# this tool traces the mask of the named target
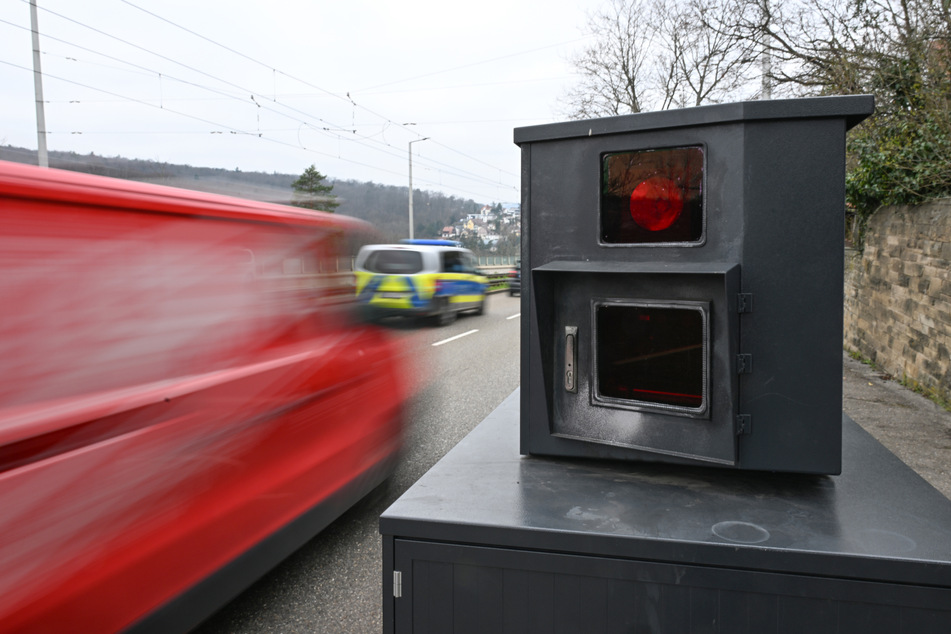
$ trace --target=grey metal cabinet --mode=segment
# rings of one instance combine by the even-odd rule
[[[713,632],[735,634],[759,634],[789,632],[834,632],[947,633],[951,624],[951,595],[948,590],[919,586],[667,564],[534,551],[478,547],[396,539],[395,569],[401,574],[402,596],[394,601],[394,631],[421,634],[465,633],[640,632]]]
[[[738,472],[696,468],[527,457],[518,456],[518,399],[515,393],[382,515],[384,631],[393,633],[538,632],[810,632],[951,632],[951,503],[851,421],[845,420],[843,475],[837,477]]]

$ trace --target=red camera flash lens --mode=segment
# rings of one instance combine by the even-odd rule
[[[630,211],[632,219],[640,226],[650,231],[661,231],[669,228],[680,215],[683,209],[683,197],[677,184],[665,177],[652,177],[640,183],[633,191],[630,198]]]
[[[703,181],[704,159],[703,148],[698,146],[608,153],[601,156],[600,237],[603,244],[622,245],[651,244],[677,246],[685,244],[698,245],[704,242],[704,226]]]

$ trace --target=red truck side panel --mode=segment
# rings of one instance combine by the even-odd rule
[[[408,397],[399,349],[381,330],[353,322],[345,298],[352,296],[350,275],[339,271],[340,243],[366,227],[357,221],[277,206],[0,162],[0,473],[0,620],[5,631],[41,632],[60,631],[108,632],[123,629],[161,607],[351,483],[392,464],[402,444],[404,400]]]

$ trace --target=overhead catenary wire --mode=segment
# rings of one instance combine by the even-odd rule
[[[323,94],[351,103],[355,107],[383,121],[383,130],[369,134],[362,131],[364,123],[355,121],[349,127],[279,101],[276,91],[273,96],[263,94],[165,55],[55,12],[51,13],[118,42],[162,59],[226,86],[228,90],[216,88],[207,82],[190,81],[140,65],[129,65],[147,73],[154,73],[165,81],[176,81],[216,95],[222,99],[231,99],[243,103],[253,103],[257,110],[266,108],[276,116],[282,117],[308,129],[346,143],[360,145],[394,158],[400,158],[403,154],[401,147],[385,140],[386,125],[398,127],[413,135],[420,134],[416,130],[361,104],[357,100],[328,91],[310,82],[278,70],[272,66],[140,7],[125,0],[123,3],[183,30],[260,66],[306,85]],[[467,188],[443,184],[441,179],[446,176],[517,193],[518,187],[514,184],[504,182],[503,175],[518,180],[518,175],[436,140],[436,145],[465,159],[494,171],[491,175],[473,171],[456,164],[451,165],[425,156],[419,158],[420,184],[440,185],[479,196],[485,194],[471,191]],[[265,138],[282,126],[243,126],[235,126],[216,121],[214,117],[192,117],[193,120],[201,120],[210,125],[232,130],[231,133]],[[389,170],[379,165],[347,159],[339,151],[335,154],[331,152],[315,152],[320,155],[395,175],[401,175],[399,171]],[[128,97],[116,91],[103,90],[87,84],[86,89],[99,90],[118,99],[148,105],[145,100]],[[97,55],[106,54],[55,37],[65,45]],[[267,137],[267,140],[315,153],[314,147],[278,141]],[[166,112],[189,117],[187,112],[177,108],[165,107]],[[437,173],[438,181],[426,178],[426,170]],[[118,63],[131,64],[128,60],[113,58]],[[172,104],[175,100],[163,99],[164,104]],[[230,94],[231,89],[243,94]]]
[[[388,173],[397,176],[402,176],[403,173],[321,151],[299,146],[264,136],[259,132],[244,130],[184,112],[177,111],[143,100],[88,85],[65,78],[46,73],[47,77],[113,96],[126,101],[162,110],[194,120],[222,128],[229,133],[261,138],[263,140],[283,146],[301,149],[315,155],[330,157],[352,164]],[[0,63],[27,71],[31,69],[0,59]],[[477,196],[480,193],[458,187],[453,187],[454,190]],[[433,181],[423,180],[430,184],[439,184]],[[490,181],[485,179],[485,184],[494,184]],[[211,130],[212,134],[221,132]],[[48,135],[57,133],[48,131]],[[74,131],[69,134],[75,134],[78,132]],[[168,134],[164,130],[162,134]],[[178,134],[186,134],[185,131]]]
[[[144,8],[128,0],[119,0],[129,6],[166,23],[249,61],[316,90],[323,94],[351,103],[354,107],[359,108],[381,119],[390,125],[397,126],[417,136],[421,136],[417,131],[411,130],[408,124],[398,122],[361,104],[357,104],[350,94],[342,95],[325,89],[299,77],[294,76],[279,70],[273,66],[226,45]],[[443,143],[437,142],[439,146],[482,164],[491,168],[518,178],[518,174],[506,171],[496,166],[474,158]],[[454,168],[455,176],[466,178],[469,171]],[[498,184],[493,181],[477,176],[474,180],[484,182]],[[493,61],[513,56],[513,55],[498,57],[488,61]],[[517,191],[517,186],[511,188]],[[277,101],[275,95],[273,101]]]
[[[276,139],[265,137],[258,133],[244,130],[187,113],[170,110],[149,102],[103,89],[90,86],[62,77],[46,74],[47,77],[79,86],[88,89],[119,97],[125,100],[149,107],[165,110],[184,117],[222,128],[231,133],[261,138],[266,141],[294,148],[299,147]],[[340,157],[324,152],[304,148],[305,150],[314,154],[327,156],[365,167],[384,170],[396,175],[401,175],[401,173],[373,166],[357,161]],[[0,60],[0,63],[25,70],[31,70],[19,65]]]
[[[157,105],[146,100],[136,98],[47,73],[48,77],[115,97],[119,102],[130,102],[153,107],[181,116],[222,128],[233,134],[261,137],[268,141],[327,157],[397,176],[403,176],[400,172],[333,154],[298,145],[291,144],[271,138],[265,138],[262,129],[254,132],[237,128],[205,117],[199,117],[167,107],[162,103]],[[158,73],[145,67],[54,37],[49,38],[94,54],[99,55],[152,74]],[[218,94],[220,98],[243,101],[243,98],[203,85],[166,74],[164,78]],[[320,120],[325,126],[314,126],[310,122],[300,119],[294,119],[298,124],[305,125],[317,132],[339,137],[340,128],[334,128],[332,123]],[[490,179],[477,175],[453,172],[457,177],[485,184],[496,184]],[[385,148],[393,148],[393,151],[383,151],[388,155],[399,158],[401,156],[391,144],[384,144]],[[459,187],[453,187],[454,190],[476,196],[481,195],[477,192]],[[362,140],[373,140],[369,137],[358,136],[347,140],[363,145]],[[31,70],[9,62],[1,61],[6,64],[27,71]],[[420,178],[420,182],[435,185],[440,183]],[[287,114],[268,108],[280,116],[291,118]],[[192,132],[192,134],[205,134],[206,132]],[[4,20],[0,21],[21,28]],[[212,134],[220,132],[216,130],[210,130]],[[77,130],[68,134],[80,134]],[[254,102],[259,107],[263,107],[260,103]],[[188,134],[188,132],[180,132],[177,134]],[[79,61],[73,57],[70,61]],[[104,132],[94,132],[99,135]],[[433,164],[441,165],[438,161]],[[54,130],[49,134],[56,134]],[[254,100],[253,93],[250,99]]]
[[[128,5],[226,50],[261,66],[275,71],[291,79],[328,95],[350,102],[355,106],[383,119],[389,123],[408,130],[408,125],[404,123],[398,123],[389,118],[355,102],[348,91],[345,96],[332,92],[303,79],[279,71],[274,67],[174,22],[137,5],[129,0],[119,0]],[[593,36],[587,35],[580,38],[501,56],[435,71],[407,79],[397,80],[365,89],[358,92],[364,92],[420,78],[452,72],[475,66],[499,61],[526,54],[549,49],[587,39]],[[436,142],[442,147],[498,170],[498,167],[479,160],[446,145]],[[520,175],[509,172],[513,176],[517,177]]]
[[[456,66],[409,77],[380,84],[362,89],[360,92],[367,92],[398,84],[447,73],[454,72],[481,65],[495,62],[523,55],[578,42],[593,37],[591,34],[582,37],[529,50],[496,57],[488,59]]]

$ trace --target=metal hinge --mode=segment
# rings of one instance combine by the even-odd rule
[[[752,372],[752,354],[738,354],[736,358],[736,374],[748,374]]]
[[[751,416],[749,415],[741,414],[736,416],[736,435],[747,435],[751,434]]]
[[[402,576],[401,571],[394,570],[393,575],[393,594],[394,598],[401,598],[402,594]]]
[[[737,296],[737,313],[749,313],[753,312],[753,297],[752,293],[739,293]]]

